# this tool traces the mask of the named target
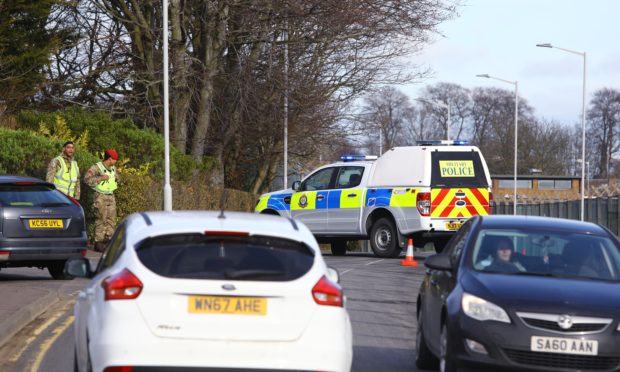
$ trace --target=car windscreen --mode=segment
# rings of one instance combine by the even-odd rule
[[[431,187],[489,187],[486,176],[478,151],[461,151],[457,152],[433,151],[431,155],[432,164],[431,169]]]
[[[30,206],[35,207],[54,207],[71,206],[72,204],[68,198],[58,191],[44,184],[28,183],[21,184],[17,183],[0,184],[0,206],[9,207],[26,207]]]
[[[152,237],[141,242],[137,247],[137,254],[142,264],[152,271],[159,275],[172,278],[197,279],[217,279],[259,281],[288,281],[296,279],[307,273],[314,263],[314,252],[303,243],[286,239],[263,236],[210,236],[194,233],[196,234],[178,234]]]
[[[616,281],[620,281],[620,254],[619,247],[609,237],[586,234],[554,231],[515,229],[483,229],[479,233],[473,249],[472,262],[474,269],[479,271],[523,275],[531,275],[590,279]]]

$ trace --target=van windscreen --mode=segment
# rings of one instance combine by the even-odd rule
[[[479,153],[475,151],[447,152],[435,151],[431,153],[432,164],[431,177],[431,187],[489,187]]]

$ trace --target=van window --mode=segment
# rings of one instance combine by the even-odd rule
[[[446,152],[435,151],[431,153],[432,164],[431,179],[431,187],[489,187],[486,176],[479,153],[475,151]]]

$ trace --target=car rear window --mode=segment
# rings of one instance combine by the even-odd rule
[[[432,160],[431,187],[489,187],[484,169],[479,153],[475,151],[448,152],[434,151],[431,155]]]
[[[44,184],[0,184],[0,205],[5,206],[26,207],[30,206],[37,207],[51,207],[68,206],[72,205],[69,199],[58,191]]]
[[[199,279],[216,279],[266,281],[289,281],[299,278],[309,271],[314,261],[314,252],[304,244],[286,239],[261,236],[208,236],[201,234],[176,234],[149,238],[140,243],[137,249],[137,254],[141,262],[149,269],[159,275],[172,278]]]

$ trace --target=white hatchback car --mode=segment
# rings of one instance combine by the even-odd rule
[[[352,334],[350,320],[344,305],[343,291],[337,283],[337,272],[326,265],[313,234],[302,224],[293,220],[275,216],[228,212],[149,212],[130,215],[117,229],[95,272],[84,258],[71,259],[64,270],[69,275],[93,278],[80,293],[74,309],[76,350],[74,367],[78,371],[160,371],[172,368],[176,371],[232,369],[236,371],[286,370],[305,371],[349,371],[352,363]]]

